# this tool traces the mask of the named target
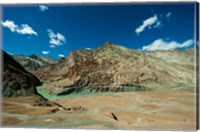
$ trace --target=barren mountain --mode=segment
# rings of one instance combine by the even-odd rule
[[[17,62],[9,55],[3,51],[2,50],[3,60],[3,74],[3,88],[2,92],[4,97],[11,97],[22,96],[33,95],[37,94],[36,87],[37,86],[41,84],[37,77],[27,71]]]
[[[138,51],[130,49],[114,44],[107,42],[102,46],[94,50],[85,50],[87,49],[72,51],[71,54],[67,58],[57,63],[46,66],[39,69],[36,74],[42,81],[50,83],[45,89],[50,93],[55,94],[66,94],[82,92],[93,92],[118,91],[141,90],[168,90],[176,87],[190,84],[193,85],[195,77],[194,74],[194,65],[193,50],[179,51],[180,50],[170,51],[150,51],[152,52],[144,51]]]
[[[49,56],[50,57],[38,56],[34,54],[33,54],[29,56],[21,55],[13,55],[12,57],[18,62],[27,70],[30,72],[34,72],[39,68],[50,64],[58,62],[57,61],[57,60]]]

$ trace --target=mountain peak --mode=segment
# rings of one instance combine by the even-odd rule
[[[104,47],[109,47],[113,45],[111,42],[107,41],[101,46]]]
[[[112,43],[108,41],[106,41],[105,44],[107,45],[111,45]]]
[[[41,67],[54,63],[58,62],[57,60],[52,57],[48,56],[49,57],[39,56],[35,55],[37,54],[33,54],[29,56],[23,55],[13,55],[12,57],[23,66],[24,66],[25,69],[30,72],[34,72]]]
[[[39,57],[35,54],[33,54],[29,56],[32,57],[30,58],[36,59]]]

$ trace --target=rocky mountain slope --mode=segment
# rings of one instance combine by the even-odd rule
[[[13,59],[10,55],[3,51],[0,52],[2,52],[3,60],[3,68],[2,72],[3,78],[3,84],[2,95],[5,97],[14,97],[19,96],[36,95],[37,93],[36,89],[35,87],[41,84],[37,77],[27,71],[17,62]]]
[[[118,45],[107,42],[102,46],[94,50],[80,50],[72,51],[70,55],[65,59],[57,63],[46,66],[39,69],[36,74],[42,81],[50,83],[45,89],[50,93],[55,94],[66,94],[82,92],[124,91],[135,90],[152,90],[169,89],[175,87],[194,83],[194,65],[193,50],[181,51],[176,50],[174,51],[154,51],[148,52],[132,50]]]
[[[51,57],[38,56],[34,54],[33,54],[29,56],[21,55],[13,55],[12,57],[24,67],[24,68],[30,72],[34,72],[39,68],[50,64],[58,62],[57,61],[57,60]]]

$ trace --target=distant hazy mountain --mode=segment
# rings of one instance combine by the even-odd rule
[[[56,94],[65,94],[81,92],[87,92],[110,91],[125,91],[133,89],[134,87],[139,90],[159,90],[168,89],[182,85],[189,84],[194,84],[194,78],[195,80],[194,72],[195,68],[194,63],[194,51],[193,49],[182,51],[177,50],[171,51],[138,51],[129,49],[118,45],[107,42],[102,46],[94,50],[85,50],[87,49],[72,51],[68,57],[55,64],[49,65],[38,69],[36,74],[42,81],[49,82],[49,85],[45,89],[51,93]]]
[[[48,57],[38,56],[34,54],[29,56],[21,55],[13,55],[12,57],[18,62],[27,70],[31,72],[35,72],[38,68],[54,63],[58,62],[57,61],[57,60],[51,57]]]
[[[3,56],[3,69],[2,73],[3,77],[3,82],[2,95],[5,97],[13,97],[20,96],[35,95],[37,94],[36,87],[37,86],[41,84],[37,77],[27,71],[17,62],[8,54],[3,51],[1,51]]]

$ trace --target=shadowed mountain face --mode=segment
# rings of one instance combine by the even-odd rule
[[[1,50],[3,57],[3,78],[3,86],[2,93],[4,97],[8,97],[25,96],[38,94],[35,87],[41,84],[37,77],[27,71],[17,62],[9,55],[3,51]]]
[[[182,85],[187,84],[193,84],[195,76],[194,75],[194,65],[193,50],[179,51],[180,50],[168,51],[157,51],[145,52],[132,50],[127,48],[106,42],[103,46],[98,48],[95,50],[77,50],[70,53],[69,57],[55,64],[53,64],[41,68],[35,73],[41,80],[45,82],[49,82],[49,85],[45,88],[49,93],[58,94],[70,94],[68,93],[87,91],[87,92],[110,91],[125,91],[134,87],[139,88],[139,90],[153,90],[168,89]]]
[[[57,61],[57,60],[51,57],[48,57],[38,56],[34,54],[30,55],[32,56],[18,55],[13,55],[12,57],[18,62],[27,70],[30,72],[34,72],[39,68],[50,64],[58,62]]]

